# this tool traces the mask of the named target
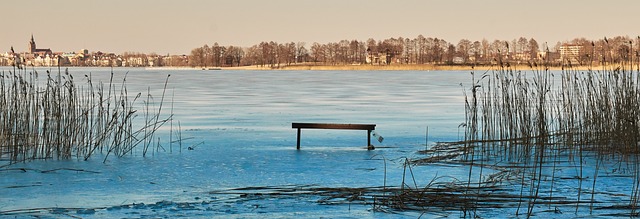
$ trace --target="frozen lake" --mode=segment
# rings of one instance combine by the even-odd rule
[[[463,133],[457,126],[465,121],[463,88],[461,82],[468,89],[471,79],[468,71],[230,71],[114,69],[116,82],[127,74],[127,88],[132,95],[150,90],[156,99],[161,95],[166,76],[170,74],[167,96],[173,98],[173,102],[165,102],[165,114],[174,113],[173,132],[179,120],[183,140],[182,149],[177,143],[169,144],[169,125],[165,125],[160,134],[162,145],[144,158],[139,152],[120,158],[111,157],[104,163],[99,155],[87,161],[71,160],[45,160],[13,165],[4,170],[0,169],[0,211],[8,216],[56,218],[76,216],[91,218],[219,217],[262,218],[381,218],[418,217],[422,212],[401,212],[389,213],[373,211],[371,205],[340,205],[322,204],[317,196],[261,197],[255,198],[218,192],[247,187],[365,187],[400,186],[407,169],[403,168],[404,160],[423,156],[415,153],[437,142],[461,140]],[[366,131],[336,130],[302,130],[301,150],[296,150],[296,131],[290,127],[292,122],[343,123],[377,123],[376,131],[385,138],[382,143],[372,142],[378,149],[366,151]],[[452,165],[413,166],[412,172],[418,187],[425,186],[438,176],[448,176],[466,181],[469,167]],[[94,81],[108,81],[111,69],[102,68],[73,68],[69,72],[77,78],[91,72]],[[511,209],[482,212],[481,216],[494,217],[512,214]],[[614,188],[624,188],[630,180],[602,180]],[[425,214],[429,217],[461,217],[460,212]],[[561,215],[551,212],[552,217],[575,217],[575,214]],[[558,187],[572,192],[572,183]]]

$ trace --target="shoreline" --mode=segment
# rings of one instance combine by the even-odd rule
[[[251,66],[227,67],[207,67],[173,66],[151,67],[116,67],[94,66],[62,66],[59,68],[111,68],[115,69],[124,68],[138,68],[148,70],[207,70],[211,71],[222,70],[232,70],[281,71],[485,71],[498,70],[501,68],[497,65],[480,65],[476,66],[466,65],[445,65],[423,64],[405,64],[401,65],[397,64],[387,65],[326,65],[320,64],[316,65],[312,64],[296,64],[288,66],[284,65],[274,68],[266,66],[253,65]],[[549,66],[547,70],[552,70],[557,71],[561,70],[582,71],[587,71],[591,70],[596,71],[620,69],[628,69],[632,66],[631,70],[638,68],[637,64],[633,66],[616,64],[592,66],[573,66],[569,68],[561,66]],[[545,70],[543,66],[539,66],[531,67],[527,65],[512,65],[506,69],[517,71],[538,71]],[[57,66],[38,66],[34,68],[57,68]],[[1,67],[12,67],[10,66],[0,66]]]
[[[500,69],[499,65],[481,65],[477,66],[465,65],[443,65],[423,64],[419,65],[415,64],[403,65],[314,65],[300,64],[298,65],[280,66],[279,68],[263,67],[256,65],[252,66],[226,67],[220,68],[223,70],[281,70],[285,71],[298,70],[331,71],[475,71],[480,70],[487,71]],[[611,64],[612,65],[582,66],[573,66],[569,68],[562,66],[549,66],[547,70],[569,70],[586,71],[591,70],[595,71],[608,70],[613,70],[619,68],[627,69],[631,66],[627,65]],[[531,67],[528,65],[512,65],[507,68],[516,71],[536,71],[545,70],[543,66]]]

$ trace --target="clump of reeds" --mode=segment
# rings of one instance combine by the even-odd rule
[[[68,71],[53,73],[47,70],[45,76],[34,69],[30,73],[25,70],[2,72],[0,76],[0,158],[12,163],[38,159],[69,159],[73,157],[86,160],[97,152],[105,153],[105,161],[109,155],[122,156],[132,153],[135,147],[141,143],[145,145],[143,157],[154,138],[154,132],[172,118],[160,118],[164,99],[163,93],[158,109],[150,109],[149,106],[153,104],[150,93],[144,107],[135,106],[140,98],[141,92],[131,99],[126,87],[126,75],[120,84],[114,82],[112,71],[109,83],[94,82],[90,74],[84,76],[84,86],[78,86]],[[144,122],[134,122],[141,111],[145,115]]]
[[[635,163],[639,160],[640,120],[640,75],[633,71],[633,63],[629,63],[629,69],[623,65],[614,69],[578,71],[573,69],[570,62],[566,63],[561,72],[553,72],[543,63],[530,63],[530,71],[524,71],[513,68],[507,63],[501,63],[493,70],[487,71],[478,79],[472,74],[471,94],[465,94],[466,128],[464,145],[465,159],[470,165],[468,185],[472,185],[473,168],[480,168],[479,173],[482,179],[482,169],[487,162],[493,162],[493,166],[500,166],[500,163],[508,163],[510,169],[517,169],[520,174],[520,191],[521,197],[516,214],[520,214],[520,208],[526,206],[526,215],[531,217],[534,207],[542,192],[552,197],[556,177],[552,175],[549,182],[543,180],[543,172],[556,173],[556,165],[563,157],[568,162],[574,162],[578,169],[578,191],[576,203],[576,213],[583,194],[583,182],[588,177],[583,175],[583,167],[587,153],[594,158],[595,173],[591,178],[591,211],[593,206],[599,168],[604,159],[614,159]],[[630,196],[630,207],[637,206],[640,195],[640,174],[634,174],[634,183]],[[550,183],[549,190],[541,191],[541,183]],[[634,165],[635,173],[640,171],[639,165]],[[636,214],[635,207],[632,207],[632,214]]]

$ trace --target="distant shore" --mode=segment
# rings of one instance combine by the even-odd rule
[[[359,65],[338,65],[310,64],[303,64],[281,65],[279,67],[271,67],[267,65],[263,66],[257,65],[233,67],[201,67],[179,66],[145,67],[139,67],[149,70],[272,70],[295,71],[315,70],[316,71],[448,71],[497,70],[501,67],[497,65],[445,65],[423,64],[403,64],[381,65],[369,65],[365,64]],[[611,70],[619,68],[624,68],[629,69],[629,65],[610,64],[604,67],[600,65],[588,66],[579,66],[565,67],[565,69],[584,71],[591,69],[595,71],[604,70]],[[544,70],[543,66],[512,65],[508,68],[515,70],[528,71],[535,70]],[[548,70],[563,70],[563,66],[549,66]],[[91,68],[112,68],[110,67],[88,67]],[[74,66],[70,68],[84,68],[80,66]],[[636,70],[638,66],[634,64],[633,69]],[[113,67],[116,68],[127,68],[125,67]],[[67,68],[63,66],[61,68]]]
[[[324,65],[320,64],[316,65],[310,64],[299,64],[297,65],[288,65],[290,66],[281,65],[280,67],[272,68],[268,66],[261,66],[257,65],[251,66],[229,67],[223,67],[224,70],[308,70],[357,71],[374,71],[378,70],[383,71],[460,71],[483,70],[496,70],[500,67],[496,65],[481,65],[477,66],[465,65],[435,65],[431,64],[411,65],[368,65],[364,64],[360,65]],[[521,70],[525,71],[530,70],[544,70],[543,66],[532,67],[525,65],[513,65],[508,68],[515,70]],[[602,70],[603,66],[573,66],[569,69],[574,70],[586,71],[590,69],[595,70]],[[605,66],[604,69],[609,70],[618,68],[620,65],[616,64]],[[548,70],[563,70],[563,66],[550,66]]]

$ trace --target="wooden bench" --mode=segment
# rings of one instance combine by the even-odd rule
[[[367,146],[369,150],[375,149],[371,143],[371,133],[375,128],[376,124],[346,124],[324,123],[292,123],[292,128],[297,130],[297,149],[300,150],[300,143],[301,129],[336,129],[359,130],[367,130]]]

